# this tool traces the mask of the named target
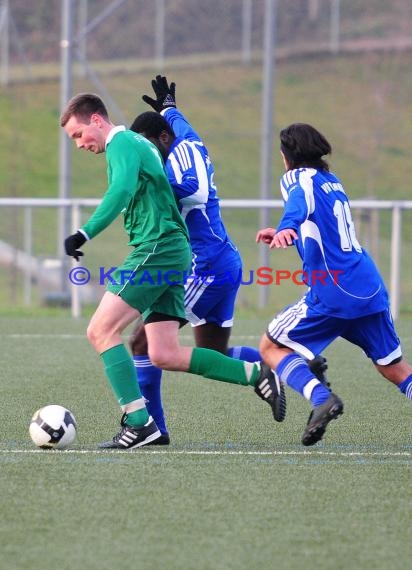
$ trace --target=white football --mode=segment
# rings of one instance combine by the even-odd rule
[[[30,436],[33,442],[37,447],[45,449],[66,449],[75,441],[77,426],[75,418],[71,411],[60,405],[48,405],[38,410],[33,416],[29,428]]]

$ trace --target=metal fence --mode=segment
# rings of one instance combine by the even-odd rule
[[[73,42],[81,73],[92,72],[95,64],[103,61],[121,65],[130,60],[139,62],[156,61],[160,68],[166,60],[190,56],[192,64],[211,53],[226,58],[235,57],[248,64],[262,48],[263,31],[268,2],[275,3],[277,56],[281,57],[293,53],[337,52],[358,49],[367,42],[386,48],[411,47],[412,5],[408,0],[370,0],[363,2],[352,0],[232,0],[90,0],[37,0],[29,3],[25,0],[0,0],[0,24],[1,80],[4,85],[9,79],[34,77],[41,73],[40,64],[44,64],[43,74],[51,73],[50,62],[60,62],[62,16],[65,3],[70,15]]]
[[[73,48],[71,61],[66,61],[77,82],[101,93],[120,121],[122,112],[113,95],[119,72],[130,73],[140,69],[188,69],[201,67],[204,62],[238,62],[248,70],[262,65],[267,14],[270,6],[275,15],[273,25],[276,61],[288,58],[306,58],[311,62],[345,53],[381,51],[382,55],[382,75],[387,80],[374,84],[370,80],[368,58],[363,58],[355,70],[373,92],[375,113],[369,115],[368,123],[342,135],[349,150],[362,148],[363,159],[369,161],[371,174],[365,181],[361,195],[372,199],[352,202],[359,205],[359,217],[369,217],[366,238],[374,250],[379,239],[375,213],[390,217],[385,224],[391,228],[385,255],[384,271],[389,284],[394,312],[398,313],[402,297],[399,293],[400,266],[404,265],[401,232],[410,202],[373,201],[375,180],[381,176],[380,167],[374,161],[374,148],[385,145],[389,161],[398,159],[403,150],[386,137],[385,109],[389,99],[395,100],[398,114],[406,117],[410,92],[407,85],[399,86],[397,75],[406,73],[397,54],[412,48],[412,3],[408,0],[370,0],[363,2],[355,0],[38,0],[0,0],[0,97],[10,84],[47,79],[61,79],[63,99],[67,99],[71,85],[64,85],[63,54],[68,44]],[[20,275],[24,276],[23,294],[26,305],[34,301],[33,289],[64,290],[65,283],[56,286],[62,260],[61,251],[56,251],[56,242],[61,249],[61,234],[58,240],[58,216],[53,216],[53,245],[42,243],[43,237],[38,235],[38,227],[50,222],[50,215],[39,211],[52,208],[62,216],[77,203],[80,217],[95,201],[49,201],[47,205],[28,200],[19,203],[2,199],[0,213],[4,216],[0,236],[3,240],[1,253],[13,262],[0,267],[13,268],[13,275],[6,275],[6,303],[20,289]],[[24,152],[24,141],[9,137],[15,149],[14,180],[9,176],[0,188],[0,196],[25,196],[18,173],[25,171],[27,180],[31,175]],[[237,202],[223,200],[222,204],[233,219],[233,228],[243,226],[234,213],[246,207],[257,214],[275,206],[276,201],[265,202],[253,200],[238,208]],[[271,142],[263,139],[265,126],[270,128],[271,120],[257,118],[253,126],[255,138],[249,145],[270,153]],[[19,109],[27,100],[23,97],[10,101],[10,109],[16,109],[14,126],[22,133],[24,126],[19,120]],[[32,263],[37,267],[40,262],[49,278],[41,283],[33,279],[31,271]],[[264,180],[264,172],[270,171],[269,154],[262,158],[261,188],[270,188],[270,180]],[[346,110],[332,105],[324,113],[332,123],[336,116],[344,117]],[[242,94],[227,92],[225,103],[230,110]],[[77,314],[84,299],[75,300],[69,295],[73,313]],[[60,180],[67,181],[71,175],[60,160]],[[273,99],[270,94],[257,102],[256,108]],[[68,195],[62,184],[59,190],[59,197]],[[68,144],[61,131],[62,146]],[[343,88],[351,96],[349,84]],[[212,128],[205,134],[210,138],[213,134]],[[256,305],[262,305],[264,297],[260,297]],[[248,247],[240,242],[241,252]],[[243,136],[251,139],[249,129]],[[263,133],[259,144],[259,127]],[[296,78],[288,77],[292,85]]]
[[[92,283],[82,282],[74,283],[69,277],[70,269],[76,268],[76,264],[63,266],[60,259],[34,247],[34,242],[32,217],[34,209],[45,208],[52,209],[56,218],[59,210],[64,209],[69,210],[72,228],[76,229],[81,226],[82,213],[87,209],[96,207],[100,202],[96,199],[9,199],[0,199],[0,215],[10,207],[24,211],[24,223],[22,229],[22,248],[14,247],[0,240],[0,263],[18,268],[23,277],[24,299],[27,306],[33,302],[32,291],[34,284],[44,292],[53,291],[63,301],[65,296],[73,317],[80,317],[82,302],[95,301],[102,293],[102,286],[93,289]],[[389,211],[391,217],[389,267],[389,287],[392,310],[394,318],[398,317],[400,309],[400,293],[402,246],[402,222],[405,211],[412,210],[412,201],[353,200],[350,205],[355,213]],[[264,209],[279,209],[283,207],[283,202],[279,200],[221,200],[222,208],[233,211],[245,208],[248,212]],[[256,308],[259,304],[259,298],[255,298]]]

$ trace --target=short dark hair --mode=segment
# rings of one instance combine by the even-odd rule
[[[90,122],[90,117],[96,112],[106,119],[108,119],[108,111],[101,97],[92,93],[80,93],[71,98],[60,117],[60,126],[64,127],[72,116],[76,116],[77,117],[86,123]]]
[[[332,154],[332,147],[325,137],[311,125],[304,123],[294,123],[280,131],[280,148],[286,159],[291,170],[292,169],[302,167],[308,167],[325,170],[329,170],[328,162],[321,157]]]
[[[147,111],[137,116],[130,127],[130,130],[143,135],[147,138],[153,138],[158,139],[163,131],[165,131],[170,135],[174,137],[175,135],[169,124],[160,113]]]

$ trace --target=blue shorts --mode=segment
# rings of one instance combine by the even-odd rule
[[[341,337],[353,344],[359,346],[375,364],[387,365],[402,356],[400,341],[396,333],[389,308],[385,311],[361,317],[350,319],[343,319],[325,315],[318,313],[308,306],[303,298],[297,303],[286,308],[269,323],[267,331],[268,338],[292,349],[309,360],[322,353],[336,338]]]
[[[237,269],[223,274],[211,275],[195,275],[191,276],[186,280],[185,289],[185,303],[186,317],[192,326],[198,326],[207,323],[213,323],[220,327],[232,327],[233,323],[234,311],[236,296],[240,285],[241,267]]]

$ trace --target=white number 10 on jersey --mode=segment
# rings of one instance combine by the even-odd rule
[[[337,200],[334,205],[333,211],[338,223],[338,231],[340,236],[341,248],[344,251],[350,251],[354,249],[360,253],[363,251],[357,239],[354,224],[348,202],[342,202]]]

